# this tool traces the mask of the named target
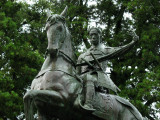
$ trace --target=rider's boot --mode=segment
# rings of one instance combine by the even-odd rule
[[[88,80],[87,79],[85,87],[86,87],[85,91],[86,89],[85,94],[85,99],[84,108],[88,110],[95,110],[93,107],[92,102],[93,104],[93,99],[95,94],[95,90],[94,81],[92,80]]]

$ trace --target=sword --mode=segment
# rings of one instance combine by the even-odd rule
[[[81,58],[82,60],[86,62],[89,66],[89,67],[94,68],[92,64],[88,61],[83,58]]]
[[[100,69],[103,71],[103,70],[100,64],[96,58],[93,54],[94,53],[90,53],[93,58]]]

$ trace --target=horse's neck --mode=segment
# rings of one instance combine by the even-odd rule
[[[73,74],[72,73],[73,70],[71,69],[73,68],[71,62],[71,61],[66,60],[66,59],[63,54],[59,52],[58,56],[51,56],[51,54],[48,54],[47,58],[45,60],[45,62],[44,62],[40,72],[38,73],[41,74],[42,74],[46,72],[47,71],[54,70],[52,71],[56,70],[59,70],[69,73]],[[63,43],[58,47],[60,47],[59,50],[62,51],[68,56],[72,59],[73,55],[73,51],[71,43],[71,39],[69,34],[68,33],[66,37],[63,38],[65,39]]]
[[[52,70],[50,71],[54,70],[52,71],[56,70],[65,71],[63,72],[71,73],[71,67],[72,67],[70,63],[67,61],[66,60],[63,56],[64,55],[59,55],[59,56],[54,58],[49,54],[46,59],[44,63],[43,64],[42,69],[41,67],[41,71],[48,71]]]
[[[43,64],[42,69],[41,67],[41,72],[44,73],[46,71],[54,70],[58,70],[63,71],[68,73],[72,73],[72,66],[71,61],[66,60],[66,59],[63,54],[59,52],[58,55],[59,56],[51,56],[51,54],[48,54],[47,58],[46,58],[44,63]],[[73,52],[72,50],[71,43],[68,43],[69,41],[65,42],[63,42],[65,43],[61,46],[60,51],[62,51],[68,56],[72,59],[72,52]]]

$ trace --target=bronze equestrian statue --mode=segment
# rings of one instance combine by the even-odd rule
[[[47,20],[46,28],[48,41],[47,54],[45,61],[42,66],[41,70],[32,82],[31,86],[31,90],[27,92],[24,96],[24,105],[26,120],[34,120],[34,114],[38,112],[38,120],[143,120],[142,115],[138,111],[131,103],[124,99],[116,95],[113,95],[100,92],[95,92],[93,100],[93,105],[94,111],[84,109],[84,101],[83,84],[81,83],[82,79],[76,73],[75,66],[76,68],[75,62],[74,64],[75,58],[74,53],[71,42],[71,36],[66,25],[65,21],[65,17],[67,10],[67,6],[64,11],[59,15],[54,15],[50,16]],[[112,54],[108,54],[107,56],[96,59],[100,61],[107,58],[112,58]],[[81,65],[88,65],[84,61]],[[93,64],[94,59],[89,62]],[[113,54],[117,54],[114,51]]]

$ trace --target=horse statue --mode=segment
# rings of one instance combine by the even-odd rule
[[[138,111],[131,103],[124,99],[118,96],[109,94],[105,94],[100,92],[96,92],[93,103],[94,111],[89,111],[83,108],[83,85],[80,78],[76,77],[75,68],[75,62],[74,64],[75,59],[74,52],[72,47],[71,36],[65,22],[65,17],[67,10],[67,6],[60,15],[55,14],[50,16],[47,20],[46,27],[48,41],[47,54],[46,58],[39,73],[32,82],[31,86],[31,90],[27,92],[24,96],[24,105],[26,120],[35,120],[34,116],[37,110],[38,116],[38,120],[144,120],[142,116]]]

